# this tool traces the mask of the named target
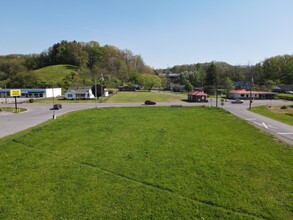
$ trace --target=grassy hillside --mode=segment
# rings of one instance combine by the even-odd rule
[[[159,107],[154,108],[142,107],[92,109],[70,113],[25,132],[0,140],[0,219],[293,219],[292,193],[293,157],[292,149],[274,140],[251,125],[220,109],[204,107],[181,108]]]
[[[78,68],[78,67],[71,65],[53,65],[55,66],[51,66],[45,67],[31,72],[35,74],[36,74],[38,78],[42,81],[53,82],[57,83],[62,81],[65,77],[73,72],[76,72]]]

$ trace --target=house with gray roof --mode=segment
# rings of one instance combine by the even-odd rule
[[[91,99],[95,98],[95,97],[92,91],[91,87],[87,87],[89,88],[75,89],[70,89],[64,94],[64,98],[67,99],[72,99],[70,100],[77,99]]]

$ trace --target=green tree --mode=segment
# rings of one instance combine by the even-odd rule
[[[139,84],[143,86],[149,91],[155,86],[157,87],[161,87],[161,80],[158,76],[154,75],[146,74],[140,74],[137,79]]]
[[[206,75],[206,85],[218,85],[219,81],[217,69],[216,65],[213,63],[212,63],[207,70]]]
[[[7,85],[8,88],[34,88],[38,87],[38,80],[36,75],[26,72],[21,72],[19,73],[18,73],[12,77],[10,79]]]
[[[225,89],[226,95],[227,98],[228,96],[228,94],[234,87],[232,80],[228,77],[225,77],[223,81],[223,85]]]

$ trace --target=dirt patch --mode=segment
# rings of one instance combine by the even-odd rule
[[[282,106],[271,106],[270,111],[275,112],[273,113],[286,114],[293,114],[293,107],[289,106],[288,105],[286,109],[282,109]]]

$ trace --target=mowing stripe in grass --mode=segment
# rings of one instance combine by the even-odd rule
[[[17,144],[38,152],[49,155],[53,156],[62,160],[77,164],[83,166],[89,167],[104,173],[105,174],[117,177],[134,183],[143,185],[147,187],[150,187],[154,189],[159,190],[163,192],[173,194],[171,195],[177,196],[183,199],[202,204],[208,206],[212,208],[218,209],[243,215],[250,217],[261,219],[266,219],[264,216],[253,213],[248,212],[244,210],[238,210],[225,207],[212,202],[197,199],[182,195],[173,191],[173,190],[166,187],[161,186],[157,184],[150,183],[145,181],[141,181],[127,176],[122,174],[116,173],[112,171],[99,167],[93,165],[89,163],[80,162],[64,157],[60,156],[56,154],[34,148],[34,147],[22,142],[15,139],[11,140]]]

